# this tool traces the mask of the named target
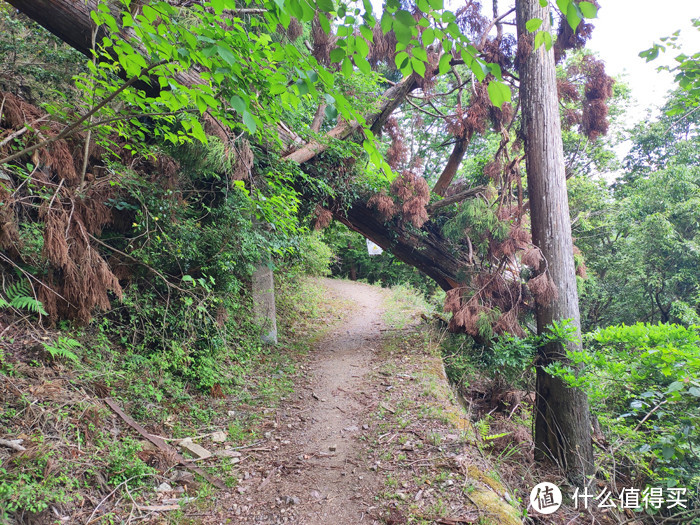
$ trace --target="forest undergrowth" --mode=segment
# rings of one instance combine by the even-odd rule
[[[167,363],[142,360],[127,343],[110,339],[109,320],[70,334],[53,330],[28,330],[20,322],[2,335],[12,345],[20,344],[27,351],[2,353],[0,438],[14,443],[13,448],[0,447],[2,458],[0,489],[0,522],[19,523],[88,522],[97,515],[102,523],[122,523],[138,508],[148,514],[149,507],[170,506],[170,510],[188,502],[207,501],[213,493],[211,484],[179,465],[176,457],[158,448],[127,425],[103,400],[109,398],[153,434],[171,441],[190,437],[216,454],[216,460],[202,468],[230,488],[237,482],[231,470],[237,461],[236,448],[253,445],[261,436],[257,423],[261,407],[269,411],[288,394],[297,372],[297,362],[316,338],[333,325],[343,304],[327,302],[318,281],[298,274],[283,276],[278,283],[278,301],[280,344],[272,350],[257,344],[259,333],[254,329],[236,334],[242,344],[218,360],[217,373],[231,376],[225,389],[201,390],[167,367]],[[166,495],[153,490],[165,483],[176,489]],[[179,511],[169,513],[173,524],[184,517]],[[215,441],[217,433],[226,437],[226,447]],[[50,345],[57,349],[53,354],[45,348]]]

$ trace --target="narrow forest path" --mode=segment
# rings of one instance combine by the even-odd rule
[[[475,437],[461,407],[456,402],[446,378],[439,348],[439,333],[429,326],[409,322],[420,317],[420,311],[406,302],[397,321],[393,292],[361,283],[326,279],[327,300],[348,305],[339,325],[332,327],[299,364],[300,374],[291,393],[276,409],[267,409],[262,426],[263,442],[240,450],[237,466],[240,482],[232,491],[219,493],[202,521],[207,524],[306,525],[398,525],[410,522],[458,525],[478,522],[520,525],[519,509],[500,482],[488,473],[492,468],[475,445]],[[388,319],[397,326],[384,327],[385,307]]]
[[[272,427],[265,435],[271,445],[259,451],[252,451],[241,482],[230,497],[223,498],[211,519],[212,523],[246,523],[267,524],[290,523],[305,525],[380,523],[370,517],[372,496],[380,483],[376,472],[365,468],[361,459],[366,450],[361,437],[369,427],[363,418],[371,395],[366,391],[367,379],[375,353],[381,341],[383,291],[377,287],[345,281],[326,279],[324,283],[329,293],[341,300],[354,303],[341,325],[323,337],[310,354],[304,381],[296,385],[295,392],[277,411]]]

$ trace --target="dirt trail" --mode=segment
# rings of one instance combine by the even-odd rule
[[[327,279],[325,285],[331,294],[356,304],[341,325],[323,338],[312,352],[305,384],[297,385],[292,400],[279,407],[273,427],[265,436],[273,446],[242,460],[253,460],[254,468],[241,466],[248,471],[232,496],[221,501],[215,522],[270,524],[287,523],[307,525],[378,523],[372,516],[372,498],[381,483],[376,473],[366,468],[362,457],[366,452],[361,437],[369,429],[362,417],[372,396],[366,386],[372,360],[381,340],[383,294],[381,290],[367,285]]]

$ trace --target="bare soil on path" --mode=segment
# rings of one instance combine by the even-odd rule
[[[329,293],[341,300],[355,303],[341,325],[325,336],[311,352],[304,379],[270,419],[269,428],[265,433],[267,444],[257,449],[241,450],[242,480],[230,495],[221,497],[207,523],[299,524],[308,525],[379,523],[372,501],[382,482],[376,471],[366,468],[366,445],[361,438],[370,431],[370,422],[365,418],[373,397],[366,378],[371,371],[375,352],[381,343],[383,291],[375,287],[351,282],[327,279],[324,283]]]

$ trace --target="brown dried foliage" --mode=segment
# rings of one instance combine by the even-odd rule
[[[315,207],[313,214],[314,217],[312,222],[314,230],[320,230],[324,229],[332,222],[333,216],[330,211],[319,204],[318,203]]]
[[[537,276],[530,279],[527,283],[528,288],[534,297],[536,302],[541,306],[548,306],[552,301],[557,299],[558,295],[558,290],[547,270]]]
[[[585,99],[583,104],[582,121],[582,130],[592,141],[599,136],[607,133],[609,125],[607,118],[608,112],[607,100],[612,96],[614,80],[606,74],[604,63],[591,55],[584,57],[582,69],[587,78],[584,90]]]
[[[455,12],[457,24],[463,33],[475,40],[476,38],[481,36],[489,21],[481,14],[482,10],[481,3],[473,0],[467,0],[465,4]]]
[[[303,27],[299,20],[293,17],[292,17],[289,25],[285,31],[286,36],[289,40],[293,41],[300,37],[303,33]]]
[[[532,246],[523,252],[521,259],[522,264],[526,265],[532,268],[536,271],[539,271],[540,266],[544,260],[541,250],[535,246]]]
[[[396,69],[395,59],[397,42],[395,34],[392,30],[384,34],[378,22],[373,29],[373,42],[369,42],[369,54],[367,58],[371,65],[375,66],[380,63],[385,63],[391,71]]]
[[[580,100],[580,95],[578,89],[575,84],[566,78],[557,78],[557,84],[558,98],[566,102],[575,102]]]
[[[409,150],[405,143],[403,135],[399,126],[398,120],[392,116],[387,121],[384,126],[383,131],[387,133],[391,139],[391,143],[386,155],[387,162],[393,169],[397,169],[408,161],[408,156]]]
[[[509,310],[500,316],[494,327],[494,333],[501,334],[507,333],[519,337],[525,337],[525,333],[518,321],[518,312],[517,307]]]
[[[312,22],[311,31],[311,35],[313,43],[313,47],[312,54],[320,64],[327,66],[330,64],[330,52],[334,46],[334,39],[331,35],[326,33],[320,25],[319,16],[328,16],[324,13],[320,13],[317,11]]]
[[[41,283],[34,287],[51,319],[65,318],[87,323],[96,308],[106,310],[110,308],[111,294],[121,299],[122,289],[117,276],[109,265],[114,264],[120,277],[125,278],[129,273],[128,264],[110,254],[109,263],[92,237],[98,238],[104,227],[115,222],[131,224],[123,212],[117,212],[106,203],[119,196],[120,185],[113,185],[117,177],[106,171],[101,160],[104,149],[91,144],[88,149],[88,168],[82,184],[80,174],[83,160],[85,135],[77,134],[70,139],[55,141],[37,150],[31,159],[36,166],[28,183],[20,185],[13,177],[0,192],[0,199],[7,204],[0,209],[0,246],[14,263],[42,265],[47,269]],[[123,147],[124,142],[116,144],[115,151],[133,170],[160,182],[166,186],[175,185],[179,166],[171,158],[139,159]],[[7,134],[43,116],[43,112],[12,94],[0,93],[5,102],[0,123]],[[25,219],[43,223],[43,245],[41,255],[30,261],[23,260],[21,240],[16,226],[19,214]],[[25,133],[23,138],[27,144],[55,136],[60,132],[61,124],[48,121],[39,131]],[[47,190],[44,196],[28,192],[27,187],[38,187]]]
[[[562,18],[558,30],[557,37],[553,47],[555,58],[555,62],[558,63],[566,56],[566,52],[571,49],[578,49],[582,48],[592,35],[593,25],[582,21],[578,26],[575,33],[564,16]]]
[[[380,192],[371,196],[367,202],[367,206],[376,209],[384,221],[390,221],[395,215],[397,210],[393,199],[384,192]]]

